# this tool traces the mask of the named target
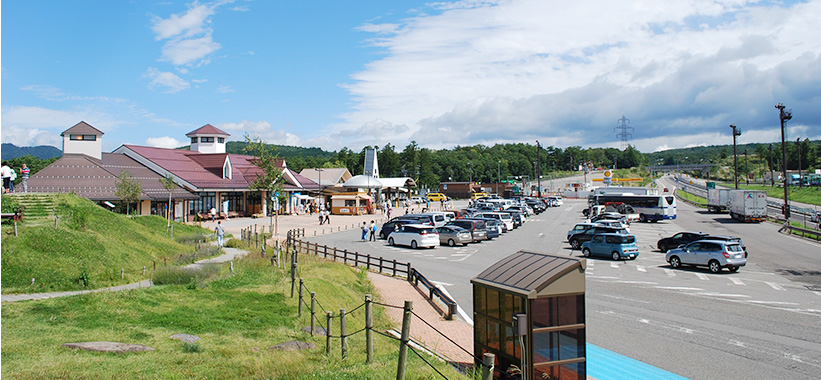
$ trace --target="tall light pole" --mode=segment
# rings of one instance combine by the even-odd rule
[[[745,161],[745,181],[748,186],[749,184],[749,175],[748,156],[748,151],[745,147],[744,151]]]
[[[769,144],[769,168],[771,176],[771,187],[775,186],[774,185],[774,176],[773,155],[773,148],[772,144]]]
[[[796,146],[798,153],[798,167],[799,183],[799,187],[803,187],[803,182],[801,176],[801,155],[800,142],[800,138],[796,138]]]
[[[737,149],[736,140],[737,136],[741,135],[741,131],[737,129],[736,125],[730,123],[730,127],[732,128],[733,141],[734,161],[734,181],[735,189],[738,189],[738,185],[737,172],[738,171],[737,164]]]
[[[536,141],[537,145],[537,163],[536,167],[539,171],[533,176],[536,176],[537,180],[537,185],[538,197],[541,198],[542,192],[541,193],[540,178],[540,151],[541,149],[538,140]]]
[[[792,118],[791,110],[785,112],[783,103],[779,103],[774,106],[779,110],[779,116],[781,129],[782,151],[782,174],[784,182],[784,208],[783,212],[787,223],[789,223],[790,211],[788,201],[788,187],[786,163],[786,152],[785,129],[785,123]]]
[[[501,160],[499,160],[497,166],[497,175],[498,173],[496,190],[497,195],[499,195],[499,182],[501,182],[500,168]]]
[[[536,172],[536,163],[537,162],[533,161],[533,167],[534,177],[538,176],[537,175]],[[532,191],[531,190],[530,195],[532,195]]]

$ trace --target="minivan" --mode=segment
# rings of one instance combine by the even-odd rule
[[[639,254],[639,250],[636,244],[636,236],[628,234],[628,235],[612,233],[603,233],[594,235],[591,240],[582,244],[582,252],[585,257],[598,256],[610,257],[615,261],[623,259],[636,259]]]
[[[458,219],[448,223],[447,225],[455,225],[466,229],[471,231],[472,237],[474,242],[478,242],[488,239],[485,222],[481,220],[462,219]]]
[[[514,223],[511,215],[506,213],[496,212],[483,212],[485,213],[480,213],[476,216],[495,219],[505,225],[505,231],[512,231],[514,227]]]

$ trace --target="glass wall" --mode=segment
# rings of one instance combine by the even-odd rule
[[[552,379],[568,380],[586,379],[585,366],[585,322],[584,295],[579,295],[540,298],[532,300],[533,340],[533,358],[535,379],[547,376]]]
[[[195,200],[190,203],[189,213],[194,214],[198,212],[203,213],[209,213],[211,208],[217,208],[215,201],[215,192],[203,192],[198,195],[200,195],[199,199]]]
[[[474,284],[474,314],[475,318],[474,339],[474,355],[482,358],[484,353],[493,353],[496,357],[496,370],[503,374],[512,366],[521,367],[521,350],[518,338],[514,336],[513,313],[525,313],[525,297],[481,286]]]
[[[229,211],[233,211],[244,215],[245,210],[244,195],[246,193],[240,192],[226,192],[220,194],[221,203],[225,201],[229,201]]]

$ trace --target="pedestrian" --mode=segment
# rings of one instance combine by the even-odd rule
[[[10,182],[11,174],[11,167],[10,169],[9,164],[7,161],[3,161],[2,166],[1,168],[0,166],[0,174],[2,175],[3,185],[3,193],[5,193],[9,191]]]
[[[215,234],[216,234],[219,246],[222,247],[224,243],[224,228],[221,224],[221,221],[217,221],[217,225],[215,228]]]
[[[365,223],[364,221],[361,227],[361,239],[362,241],[366,241],[368,238],[368,229],[366,221]]]
[[[28,192],[27,182],[30,175],[30,170],[24,162],[21,169],[22,183],[24,193]]]
[[[330,224],[330,210],[325,210],[325,222],[326,224]]]
[[[374,220],[371,220],[370,227],[370,232],[369,241],[376,241],[376,237],[375,239],[376,233],[376,225]]]
[[[318,213],[319,225],[323,225],[324,221],[324,211],[322,210],[321,209]]]
[[[11,175],[10,177],[9,186],[9,190],[10,192],[14,192],[14,181],[16,180],[17,176],[17,175],[14,169],[12,168],[10,168]]]
[[[212,222],[215,221],[216,214],[217,212],[215,207],[212,207],[210,210],[210,214],[212,218]]]

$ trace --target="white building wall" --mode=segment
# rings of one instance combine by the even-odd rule
[[[92,141],[82,140],[71,140],[70,135],[66,134],[63,138],[63,154],[84,154],[97,159],[101,159],[102,147],[102,141],[101,136],[97,136],[96,140]]]

